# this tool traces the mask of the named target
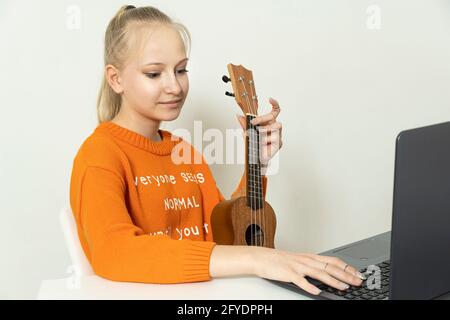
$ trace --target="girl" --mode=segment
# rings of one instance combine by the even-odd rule
[[[106,30],[104,59],[105,69],[103,82],[98,99],[98,127],[83,143],[74,160],[71,181],[70,200],[82,247],[96,274],[109,280],[152,283],[175,283],[205,281],[212,278],[239,275],[254,275],[265,278],[292,282],[312,294],[319,294],[320,290],[305,279],[308,275],[342,291],[348,288],[348,284],[360,285],[363,276],[354,268],[335,258],[249,246],[226,246],[214,244],[210,224],[210,215],[215,205],[225,199],[217,187],[210,170],[200,153],[184,140],[160,129],[161,122],[177,119],[187,96],[189,85],[187,73],[189,33],[183,25],[175,22],[156,8],[123,6],[110,22]],[[266,165],[281,146],[281,124],[275,120],[281,110],[276,100],[270,99],[272,112],[255,118],[254,124],[270,134],[262,139],[262,163]],[[239,196],[245,188],[244,176],[232,196]],[[245,119],[241,116],[240,123],[245,129]],[[265,193],[266,181],[264,177],[263,185]]]

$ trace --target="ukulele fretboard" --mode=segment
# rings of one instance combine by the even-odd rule
[[[246,155],[247,155],[247,159],[246,163],[247,167],[247,205],[254,210],[258,210],[262,208],[264,204],[263,188],[262,184],[261,167],[260,159],[259,154],[260,151],[259,144],[260,135],[257,127],[253,125],[250,121],[255,118],[255,115],[248,114],[246,115],[247,125],[247,134],[246,136],[248,149]]]

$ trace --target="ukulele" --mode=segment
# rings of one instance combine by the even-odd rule
[[[228,64],[229,77],[223,76],[222,80],[227,83],[231,81],[234,93],[226,92],[227,96],[234,97],[246,117],[245,156],[245,195],[240,197],[220,202],[213,210],[211,217],[211,225],[214,242],[221,245],[234,245],[257,246],[274,248],[274,241],[276,225],[276,217],[273,209],[264,199],[261,170],[258,126],[252,125],[250,121],[257,116],[258,104],[252,71],[248,70],[242,66]]]

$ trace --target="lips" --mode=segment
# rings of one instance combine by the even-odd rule
[[[174,104],[178,103],[182,101],[182,99],[178,99],[180,100],[176,100],[164,102],[159,102],[162,104]]]

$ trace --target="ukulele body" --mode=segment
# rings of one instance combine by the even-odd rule
[[[262,246],[263,247],[274,248],[274,241],[276,225],[276,218],[274,210],[265,200],[262,207],[256,211],[251,209],[248,205],[249,198],[244,196],[220,202],[214,209],[211,216],[211,225],[213,232],[213,237],[215,242],[220,245]]]

